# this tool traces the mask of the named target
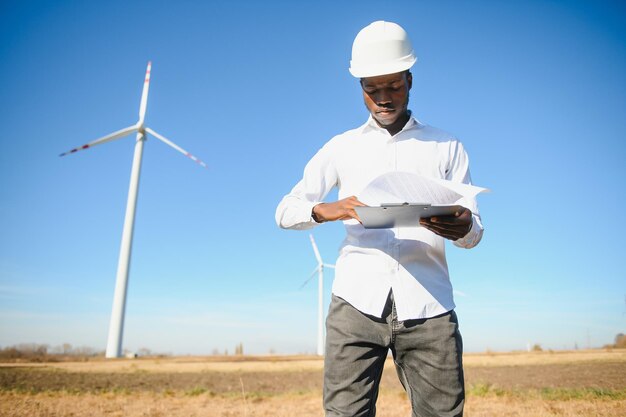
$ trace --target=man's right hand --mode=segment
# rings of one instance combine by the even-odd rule
[[[313,207],[312,214],[313,219],[320,223],[323,222],[341,220],[347,220],[353,218],[360,222],[361,222],[354,208],[360,206],[366,206],[362,203],[354,196],[346,198],[332,203],[320,203]]]

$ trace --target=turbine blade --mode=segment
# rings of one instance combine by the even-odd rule
[[[151,68],[151,61],[149,61],[147,67],[144,83],[141,100],[140,104],[139,119],[138,125],[144,124],[143,123],[145,116],[146,111],[149,88]]]
[[[312,234],[309,234],[310,238],[316,258],[318,262],[318,264],[323,264],[322,258],[321,257],[314,239]]]
[[[453,290],[453,294],[459,296],[463,297],[467,297],[469,296],[465,293],[461,291],[455,290]]]
[[[193,155],[178,146],[166,138],[147,127],[145,128],[146,132],[147,132],[163,142],[191,159],[195,162],[206,168],[207,167],[205,163]]]
[[[86,144],[82,146],[63,153],[58,156],[62,156],[61,157],[71,153],[74,153],[80,150],[88,149],[89,148],[101,144],[115,140],[134,132],[138,130],[137,126],[134,125],[129,127],[122,129],[100,138]]]
[[[328,268],[335,269],[335,265],[333,264],[323,264],[323,266]]]
[[[319,267],[316,267],[312,272],[310,275],[301,285],[299,289],[302,289],[311,279],[315,277],[319,270]]]

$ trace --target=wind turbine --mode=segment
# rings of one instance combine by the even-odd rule
[[[131,252],[138,188],[144,143],[146,139],[146,134],[149,134],[190,158],[206,168],[206,164],[166,138],[144,125],[151,71],[151,62],[148,62],[140,105],[138,123],[122,129],[100,138],[82,146],[61,154],[62,156],[115,140],[136,132],[136,140],[124,225],[118,265],[116,282],[106,353],[106,358],[113,358],[120,357],[122,352],[122,340],[126,298]]]
[[[321,356],[324,354],[324,337],[323,330],[324,326],[323,317],[323,271],[325,267],[334,269],[335,265],[324,263],[322,259],[312,234],[310,234],[310,239],[316,259],[318,264],[306,281],[302,284],[301,288],[305,286],[315,275],[317,272],[318,276],[318,324],[317,347],[317,354]]]

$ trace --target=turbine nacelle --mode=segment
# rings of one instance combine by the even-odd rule
[[[83,150],[108,142],[119,139],[136,132],[141,134],[146,138],[148,133],[149,134],[169,146],[193,160],[195,162],[206,168],[206,164],[198,158],[191,154],[163,136],[148,127],[145,126],[141,120],[138,123],[110,134],[81,146],[70,150],[59,155],[60,157]]]
[[[90,148],[97,145],[116,140],[136,132],[142,134],[146,138],[148,133],[191,159],[195,162],[206,168],[206,164],[196,157],[172,142],[168,139],[149,128],[144,124],[147,105],[147,101],[149,89],[151,66],[151,60],[147,67],[141,99],[139,115],[139,119],[136,124],[112,133],[81,146],[60,154],[62,156],[82,150]]]

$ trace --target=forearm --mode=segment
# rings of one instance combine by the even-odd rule
[[[323,203],[315,204],[312,209],[312,217],[315,222],[320,223],[330,221],[355,219],[361,222],[356,212],[355,207],[364,206],[364,204],[359,201],[356,196],[351,196],[340,200],[329,203]]]

